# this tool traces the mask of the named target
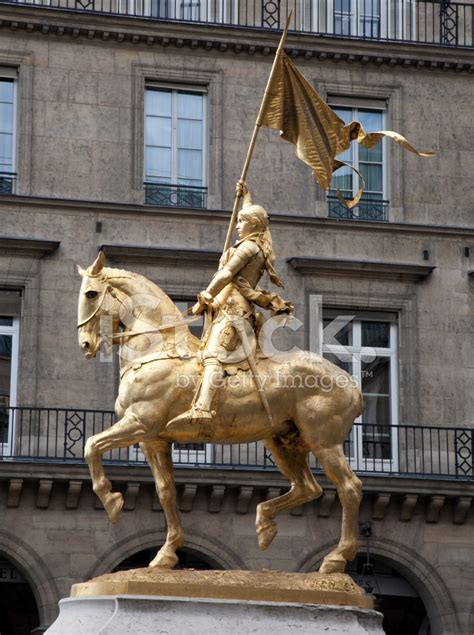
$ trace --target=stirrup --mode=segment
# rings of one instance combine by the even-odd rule
[[[205,410],[195,405],[193,405],[190,409],[179,415],[174,418],[167,423],[166,428],[175,427],[175,424],[179,425],[181,423],[190,423],[197,424],[204,421],[210,421],[216,413],[213,411]]]

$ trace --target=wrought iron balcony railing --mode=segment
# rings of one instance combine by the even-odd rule
[[[15,189],[16,177],[16,173],[0,172],[0,195],[9,195],[14,193]]]
[[[207,206],[207,188],[203,187],[164,184],[149,182],[144,182],[145,194],[145,204],[149,205],[169,207],[176,207],[205,209]]]
[[[336,196],[329,195],[327,199],[328,201],[328,216],[331,218],[355,220],[374,221],[388,221],[388,214],[389,202],[384,200],[370,198],[364,196],[354,208],[350,209],[343,205]]]
[[[293,10],[292,30],[296,32],[346,38],[382,41],[394,41],[443,46],[470,47],[474,46],[474,7],[471,1],[457,2],[449,0],[347,0],[340,2],[333,0],[0,0],[0,4],[8,4],[104,14],[161,20],[218,25],[227,25],[255,29],[283,29],[288,13]]]
[[[357,422],[345,447],[346,454],[353,468],[359,473],[386,476],[462,480],[474,481],[474,429],[407,425],[387,426]],[[83,463],[84,446],[88,437],[109,428],[114,421],[114,413],[110,411],[27,407],[9,408],[0,408],[0,462],[31,462],[61,464],[74,464]],[[217,468],[222,469],[272,471],[276,470],[274,460],[261,442],[237,445],[217,444],[196,444],[176,445],[173,452],[175,464],[181,467]],[[129,466],[145,464],[144,456],[137,446],[127,449],[117,449],[104,455],[104,463]],[[317,472],[321,469],[313,458],[310,466]]]

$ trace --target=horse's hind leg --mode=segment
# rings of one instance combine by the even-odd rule
[[[319,497],[322,493],[322,489],[316,481],[308,466],[307,458],[309,451],[307,446],[303,443],[298,435],[288,443],[284,438],[274,437],[264,441],[265,445],[271,452],[279,469],[288,479],[291,485],[290,490],[283,495],[257,505],[256,526],[260,549],[264,550],[269,546],[277,533],[277,527],[274,517],[285,510],[292,508]]]
[[[155,481],[156,490],[167,521],[167,535],[165,544],[161,547],[154,559],[150,562],[149,567],[172,568],[179,562],[175,551],[184,543],[184,533],[180,521],[177,508],[176,488],[173,473],[173,467],[170,449],[170,443],[163,441],[155,441],[151,443],[141,442],[140,446],[148,461]]]
[[[340,540],[338,546],[325,557],[319,571],[325,573],[343,572],[347,561],[354,559],[357,553],[358,521],[359,508],[362,497],[362,483],[352,471],[344,454],[342,445],[336,445],[329,448],[321,449],[316,447],[312,448],[327,476],[336,487],[342,508],[342,524]]]
[[[144,435],[144,429],[137,417],[133,414],[129,413],[110,428],[89,438],[85,444],[84,457],[89,467],[94,491],[101,501],[110,519],[114,524],[118,521],[123,505],[123,495],[118,492],[112,493],[111,483],[106,477],[101,460],[104,453],[115,448],[125,448],[140,441]]]

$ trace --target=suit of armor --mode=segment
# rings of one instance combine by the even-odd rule
[[[198,294],[198,302],[193,309],[194,314],[207,310],[208,323],[201,347],[202,351],[203,373],[201,383],[191,408],[168,423],[168,426],[191,421],[196,422],[212,418],[211,406],[214,393],[221,383],[224,375],[222,364],[229,360],[229,355],[240,346],[242,329],[256,329],[255,305],[271,310],[273,314],[292,311],[292,305],[274,293],[262,290],[257,285],[266,269],[282,287],[271,262],[263,238],[268,225],[268,218],[263,208],[253,205],[247,190],[241,214],[255,215],[260,219],[261,231],[250,231],[251,221],[244,221],[239,217],[239,224],[247,222],[245,235],[223,254],[220,260],[219,268],[206,290]]]

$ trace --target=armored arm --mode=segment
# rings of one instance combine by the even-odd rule
[[[207,289],[198,294],[198,302],[193,308],[193,313],[196,314],[204,310],[205,305],[209,304],[239,272],[249,261],[253,257],[258,253],[259,249],[258,245],[253,240],[246,240],[239,245],[229,260],[214,276],[207,288]]]

